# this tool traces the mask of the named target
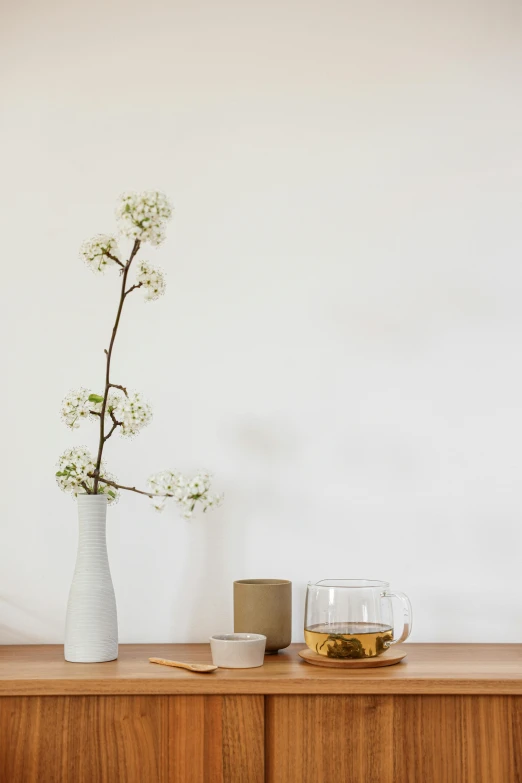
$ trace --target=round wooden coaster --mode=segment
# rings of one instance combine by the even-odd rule
[[[406,657],[407,653],[402,651],[400,647],[396,648],[393,647],[376,657],[357,659],[344,659],[332,658],[320,655],[307,648],[298,652],[299,656],[308,663],[319,666],[331,668],[347,669],[370,668],[381,667],[393,665],[398,663]]]

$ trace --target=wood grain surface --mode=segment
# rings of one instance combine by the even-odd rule
[[[226,670],[221,669],[206,677],[182,670],[158,666],[148,662],[148,657],[161,657],[192,662],[211,662],[209,645],[121,645],[118,661],[99,664],[76,664],[64,662],[63,647],[56,645],[0,646],[0,695],[133,695],[301,694],[504,694],[509,695],[522,694],[522,645],[438,644],[404,644],[407,660],[399,665],[379,669],[354,671],[332,670],[312,666],[299,659],[298,652],[304,645],[294,645],[277,655],[266,657],[264,666],[256,669]]]
[[[522,701],[520,697],[494,696],[395,696],[356,695],[352,696],[271,696],[266,699],[266,779],[268,783],[328,783],[336,781],[360,783],[522,783]]]
[[[262,696],[104,696],[29,697],[0,697],[0,782],[8,783],[264,783],[264,705]]]
[[[169,783],[233,783],[264,783],[264,698],[260,696],[179,696],[170,698],[170,774]]]
[[[168,780],[168,697],[121,696],[117,697],[9,697],[0,699],[0,736],[8,739],[0,744],[0,780],[4,783],[86,783],[116,781],[161,783]]]

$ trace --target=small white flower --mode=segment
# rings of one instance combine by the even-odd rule
[[[152,266],[146,261],[141,261],[138,268],[139,270],[136,278],[138,283],[142,285],[145,291],[145,297],[146,301],[150,301],[158,299],[165,291],[166,285],[164,273],[160,268]]]
[[[202,473],[197,475],[189,482],[188,487],[189,491],[192,496],[201,496],[207,492],[210,487],[210,475],[206,473]]]
[[[90,393],[87,389],[81,388],[80,389],[69,392],[62,402],[61,409],[61,416],[64,422],[69,428],[74,429],[78,428],[82,419],[88,418],[91,404],[88,399]]]
[[[140,393],[135,393],[128,396],[120,396],[114,404],[113,412],[117,421],[121,423],[120,431],[122,435],[126,435],[131,436],[137,434],[141,429],[149,424],[152,418],[152,408],[142,397]]]
[[[164,194],[157,191],[145,191],[140,193],[134,192],[128,192],[122,195],[116,209],[116,215],[121,234],[126,237],[155,245],[161,244],[165,237],[165,223],[172,217],[172,207]]]
[[[75,497],[79,494],[86,494],[88,489],[92,492],[94,480],[89,474],[93,473],[96,466],[94,458],[86,447],[81,446],[66,450],[59,459],[57,466],[56,479],[58,485],[62,491],[72,493]],[[98,486],[98,494],[107,495],[108,504],[116,502],[119,496],[118,490],[111,486],[100,482]],[[105,470],[105,466],[102,461],[100,473],[101,477],[111,481],[115,481],[114,477]]]
[[[107,266],[116,264],[115,258],[119,259],[119,253],[116,238],[110,235],[98,235],[93,238],[84,242],[81,247],[80,256],[93,272],[104,272]]]
[[[158,511],[162,511],[165,505],[166,501],[166,496],[155,496],[152,500],[153,507]]]
[[[204,506],[203,510],[206,511],[210,509],[216,508],[222,504],[224,496],[221,494],[211,495],[207,494],[203,500]]]
[[[211,495],[209,491],[211,475],[203,471],[190,479],[186,479],[182,474],[176,471],[164,471],[150,476],[148,480],[148,489],[154,496],[152,500],[154,507],[158,510],[163,510],[167,496],[172,498],[177,504],[182,515],[185,519],[190,519],[195,510],[197,504],[200,503],[204,512],[217,507],[222,501],[223,495]]]

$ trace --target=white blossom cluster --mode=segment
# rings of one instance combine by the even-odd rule
[[[152,496],[152,503],[156,510],[162,511],[164,507],[168,497],[172,497],[180,508],[183,517],[190,519],[195,509],[197,502],[201,504],[204,512],[220,505],[223,499],[222,495],[210,494],[211,475],[203,471],[190,479],[185,478],[182,474],[176,471],[163,471],[149,477],[147,485]]]
[[[71,429],[79,428],[81,420],[89,417],[92,404],[88,399],[91,392],[81,387],[80,389],[69,392],[62,402],[61,411],[61,416],[66,425]]]
[[[80,252],[80,256],[93,272],[104,272],[108,265],[117,265],[111,256],[119,259],[119,252],[115,236],[100,234],[84,242],[81,247]]]
[[[145,290],[145,300],[150,301],[158,299],[165,292],[166,286],[165,277],[163,271],[159,268],[153,266],[146,261],[141,261],[138,267],[139,271],[136,277],[137,282],[141,284]]]
[[[86,486],[92,493],[94,479],[88,475],[93,472],[96,466],[94,458],[86,447],[81,446],[66,450],[59,458],[56,475],[57,484],[62,491],[71,493],[75,496],[86,493]],[[103,494],[107,496],[108,503],[114,503],[118,498],[119,494],[116,488],[100,482],[98,486],[98,494]],[[115,482],[114,476],[106,472],[104,463],[102,462],[100,474],[104,478]]]
[[[165,225],[172,215],[172,208],[167,198],[163,193],[156,191],[145,191],[140,193],[134,192],[127,192],[122,195],[116,209],[116,215],[120,231],[122,235],[131,239],[135,239],[155,245],[161,244],[165,237]]]
[[[136,435],[141,429],[149,424],[152,418],[152,410],[151,405],[144,401],[140,393],[135,393],[128,396],[123,395],[119,396],[118,400],[114,407],[113,412],[116,419],[121,425],[119,429],[122,435],[129,436]]]
[[[118,390],[111,390],[108,395],[106,410],[106,420],[109,425],[113,420],[111,413],[119,424],[118,430],[122,435],[131,436],[136,434],[152,420],[152,410],[151,405],[144,401],[140,393],[134,393],[127,395]],[[72,429],[78,428],[82,419],[91,418],[101,413],[103,397],[92,393],[84,387],[70,392],[63,400],[61,410],[61,416],[67,426]]]
[[[77,390],[74,390],[68,393],[62,402],[61,411],[61,416],[65,424],[71,429],[75,429],[79,427],[82,419],[93,418],[96,414],[100,414],[104,397],[93,393],[83,387]],[[106,417],[109,417],[110,413],[119,402],[119,395],[112,392],[108,395],[106,410]]]

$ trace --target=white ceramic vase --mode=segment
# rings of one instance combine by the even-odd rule
[[[107,498],[103,495],[78,495],[79,533],[77,559],[67,607],[64,653],[67,661],[88,663],[115,660],[118,655],[118,634],[116,600],[110,572],[106,543],[106,520]]]

